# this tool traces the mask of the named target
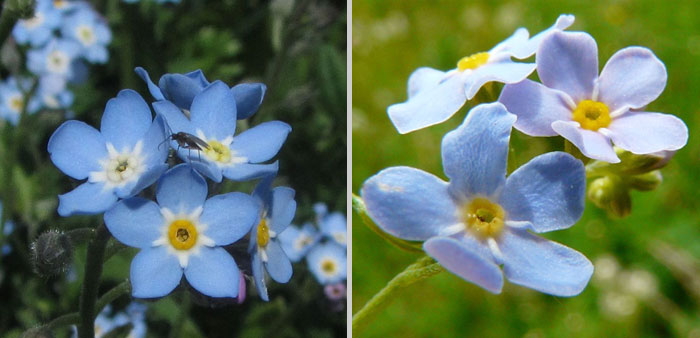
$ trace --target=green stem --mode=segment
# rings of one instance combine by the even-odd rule
[[[423,256],[414,263],[410,265],[403,271],[390,280],[385,287],[376,294],[359,310],[353,315],[352,324],[353,336],[358,335],[361,330],[374,318],[376,313],[388,305],[391,299],[396,296],[396,292],[406,287],[443,271],[444,269],[429,256]]]
[[[129,280],[125,280],[104,294],[97,302],[95,310],[98,313],[102,311],[107,305],[123,295],[128,294],[131,290],[131,286]],[[49,330],[52,330],[59,327],[67,325],[75,325],[81,323],[81,318],[80,313],[76,312],[60,316],[43,326]]]
[[[105,225],[102,224],[97,227],[95,237],[90,243],[87,250],[87,259],[85,269],[85,275],[81,292],[79,310],[81,321],[79,328],[79,338],[94,338],[94,320],[96,316],[96,302],[99,283],[102,271],[104,254],[106,245],[110,237],[110,234]]]

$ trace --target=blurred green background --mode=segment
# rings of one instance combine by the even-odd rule
[[[556,298],[506,282],[502,295],[494,295],[447,272],[405,288],[382,313],[378,315],[361,335],[369,337],[489,337],[512,336],[539,337],[594,337],[665,336],[700,337],[700,219],[697,211],[700,207],[700,145],[697,141],[700,79],[700,1],[543,1],[354,1],[352,12],[352,69],[353,87],[352,120],[353,192],[358,193],[363,181],[383,168],[399,165],[413,166],[445,178],[441,165],[440,142],[443,135],[461,123],[470,107],[470,103],[445,123],[405,135],[398,134],[388,118],[386,108],[391,104],[405,101],[407,76],[418,67],[427,66],[443,70],[452,69],[461,57],[489,49],[512,34],[517,27],[526,27],[532,35],[552,25],[560,13],[572,13],[577,20],[569,30],[586,31],[598,41],[600,68],[615,51],[635,44],[651,48],[668,68],[668,84],[663,94],[647,110],[674,114],[685,121],[690,131],[689,143],[662,172],[665,180],[657,190],[650,192],[632,192],[633,208],[629,218],[614,218],[588,201],[583,218],[572,229],[545,234],[547,238],[560,242],[585,254],[597,267],[589,285],[581,295],[571,298]],[[395,275],[420,256],[394,247],[369,230],[354,213],[353,218],[353,288],[352,311],[356,312]],[[563,149],[562,138],[531,138],[513,130],[512,143],[517,167],[543,152]]]

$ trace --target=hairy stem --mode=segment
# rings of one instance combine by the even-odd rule
[[[356,336],[369,322],[375,318],[376,313],[387,306],[392,298],[396,296],[396,292],[406,287],[443,271],[444,269],[429,256],[423,256],[414,263],[410,265],[403,271],[390,280],[385,287],[376,294],[359,310],[353,315],[352,324],[353,335]]]
[[[96,230],[95,237],[90,243],[87,250],[87,259],[85,269],[85,273],[80,298],[79,311],[81,319],[78,332],[80,338],[94,338],[94,321],[96,314],[95,310],[99,283],[103,266],[103,259],[106,245],[110,237],[110,234],[105,225],[101,224]]]
[[[129,280],[125,280],[107,292],[98,300],[95,308],[95,312],[98,313],[102,311],[107,305],[123,295],[130,293],[131,287]],[[43,326],[50,330],[63,326],[81,324],[81,317],[79,312],[75,312],[60,316]]]

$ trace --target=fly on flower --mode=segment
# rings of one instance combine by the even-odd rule
[[[205,150],[209,148],[209,144],[203,140],[194,135],[184,132],[171,133],[162,143],[161,145],[166,142],[170,140],[174,141],[178,144],[178,148],[176,152],[181,148],[192,150],[198,150],[198,157],[201,151]],[[188,152],[188,159],[190,158],[190,154]],[[201,156],[200,159],[201,162]]]

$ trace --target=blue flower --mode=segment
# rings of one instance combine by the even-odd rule
[[[310,223],[307,223],[300,229],[295,226],[290,226],[279,235],[279,240],[282,247],[287,256],[293,262],[299,262],[317,242],[322,238],[314,226]]]
[[[562,30],[570,26],[575,21],[573,15],[561,15],[553,26],[528,40],[529,33],[526,29],[520,28],[510,37],[487,52],[477,53],[459,60],[456,68],[446,72],[426,67],[419,68],[410,75],[408,82],[408,98],[406,102],[392,105],[387,109],[390,119],[399,132],[403,134],[446,121],[463,106],[466,101],[472,99],[483,85],[489,82],[494,81],[505,83],[519,83],[535,70],[535,64],[513,62],[510,58],[524,59],[534,54],[542,38],[557,30]]]
[[[77,42],[67,39],[53,39],[42,48],[31,50],[27,53],[27,66],[30,71],[36,75],[40,76],[49,75],[59,76],[69,80],[73,76],[72,63],[78,56],[82,48]]]
[[[31,114],[39,110],[41,105],[41,104],[34,96],[27,101],[26,96],[32,88],[32,81],[27,78],[21,78],[9,77],[4,82],[0,82],[0,117],[15,125],[19,122],[20,116],[26,105],[26,112]]]
[[[126,245],[141,249],[132,261],[130,276],[133,296],[139,298],[155,298],[165,296],[178,286],[183,275],[192,287],[203,294],[213,297],[234,297],[238,295],[240,274],[234,258],[221,247],[231,244],[247,234],[258,218],[259,208],[254,199],[246,194],[235,192],[213,196],[207,200],[207,182],[189,165],[184,163],[174,167],[164,174],[157,185],[156,194],[157,203],[138,197],[134,197],[120,201],[104,215],[105,224],[115,238]]]
[[[8,219],[4,223],[2,229],[2,241],[6,242],[8,237],[13,233],[15,229],[15,225],[13,221]],[[0,246],[0,256],[6,256],[12,252],[12,247],[7,243]],[[2,202],[0,200],[0,220],[2,219],[2,215],[4,210]]]
[[[308,267],[320,284],[325,285],[338,283],[344,281],[347,277],[347,256],[346,249],[332,242],[328,242],[319,244],[313,247],[306,256]]]
[[[166,126],[161,116],[152,121],[150,109],[141,96],[133,90],[122,90],[117,97],[109,100],[106,106],[99,131],[81,121],[66,121],[53,133],[48,143],[48,150],[55,165],[67,175],[78,180],[89,179],[74,190],[59,197],[58,213],[63,216],[101,213],[113,206],[117,199],[131,197],[155,182],[167,168],[165,162],[168,151],[167,147],[159,145],[166,139]]]
[[[270,188],[275,175],[269,175],[262,180],[253,192],[253,196],[260,207],[260,212],[256,226],[251,229],[249,251],[252,257],[252,269],[255,282],[259,295],[265,301],[269,300],[265,283],[265,271],[274,280],[280,283],[287,283],[292,275],[292,266],[289,259],[278,242],[278,234],[282,233],[290,224],[296,212],[296,203],[294,199],[295,192],[292,188],[280,187]]]
[[[563,152],[551,152],[536,157],[515,171],[506,180],[506,165],[511,128],[517,118],[498,103],[480,105],[472,109],[461,126],[445,135],[442,142],[442,162],[449,183],[421,170],[408,167],[394,167],[383,170],[365,182],[361,192],[370,216],[382,230],[399,238],[424,242],[423,249],[449,271],[494,293],[500,293],[503,285],[503,274],[498,266],[502,264],[505,275],[511,282],[556,296],[575,296],[586,287],[594,269],[590,261],[580,253],[562,245],[532,234],[528,230],[539,233],[568,228],[580,218],[584,210],[585,172],[582,162]]]
[[[153,98],[159,101],[164,100],[168,100],[181,109],[189,112],[195,96],[203,91],[210,83],[206,78],[201,70],[197,70],[186,74],[166,74],[161,77],[157,87],[151,80],[146,70],[141,67],[137,67],[135,71],[146,83]],[[257,111],[263,100],[266,90],[266,86],[262,83],[242,83],[231,88],[236,104],[237,111],[236,118],[240,120],[250,117]]]
[[[275,156],[283,144],[291,128],[288,124],[278,121],[265,122],[243,132],[235,137],[237,108],[234,96],[225,83],[217,81],[212,83],[194,97],[188,117],[176,105],[169,101],[158,101],[153,104],[155,111],[166,119],[173,133],[184,132],[194,135],[208,143],[209,147],[201,151],[182,148],[173,141],[172,146],[177,149],[180,157],[189,162],[201,173],[216,182],[221,182],[222,176],[237,181],[253,179],[277,172],[278,163],[259,164]]]
[[[37,2],[34,17],[29,19],[19,20],[13,29],[12,33],[16,41],[21,44],[29,43],[34,47],[40,47],[47,43],[51,39],[53,30],[60,24],[61,18],[60,12],[56,11],[52,5],[50,0],[39,0]]]
[[[687,144],[688,130],[683,121],[671,115],[645,111],[645,107],[660,95],[666,85],[667,73],[664,64],[648,49],[640,47],[631,47],[620,50],[611,57],[599,75],[596,41],[585,32],[556,32],[543,40],[537,54],[537,71],[542,84],[528,80],[504,87],[499,101],[518,117],[515,128],[530,136],[552,136],[561,135],[579,148],[583,154],[590,158],[613,163],[620,161],[613,148],[611,141],[618,147],[636,154],[647,154],[665,150],[678,150]]]
[[[39,79],[39,84],[36,93],[37,100],[41,102],[42,106],[51,109],[67,109],[72,105],[74,98],[73,93],[67,88],[65,79],[55,76],[44,76]]]
[[[80,43],[81,47],[80,54],[86,58],[90,63],[103,63],[107,62],[109,55],[106,46],[111,42],[112,36],[110,29],[105,23],[103,18],[99,17],[95,11],[88,7],[80,8],[67,16],[61,29],[63,37],[72,39]]]
[[[320,229],[323,236],[330,239],[334,241],[341,246],[346,247],[347,235],[347,222],[346,218],[343,214],[338,212],[334,212],[324,216],[319,223]]]
[[[146,306],[136,302],[132,302],[127,308],[125,312],[119,312],[115,314],[112,314],[113,311],[111,305],[107,305],[98,315],[95,319],[94,326],[95,338],[99,338],[104,337],[113,330],[128,324],[132,324],[133,326],[127,337],[130,338],[142,338],[146,336],[146,329],[145,316]],[[74,325],[72,337],[77,337],[77,329]]]

